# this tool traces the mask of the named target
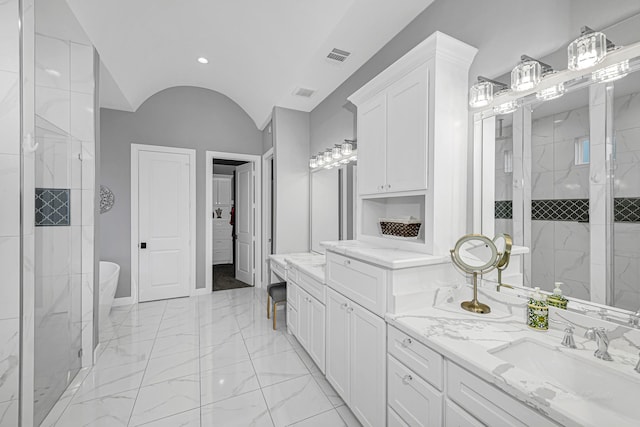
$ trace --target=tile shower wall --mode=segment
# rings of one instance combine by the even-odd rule
[[[640,91],[632,94],[620,97],[614,99],[614,142],[615,146],[614,181],[614,193],[616,210],[614,228],[614,306],[635,311],[640,309],[640,242],[640,204],[638,200],[640,196]],[[634,75],[627,78],[636,78]]]
[[[18,423],[19,371],[20,283],[20,117],[19,30],[18,26],[19,4],[18,0],[0,1],[0,201],[0,273],[2,277],[0,289],[0,427],[15,427]]]
[[[537,119],[532,122],[532,205],[538,208],[540,216],[533,215],[531,223],[531,244],[533,248],[531,258],[531,271],[525,276],[525,281],[532,286],[538,286],[545,290],[552,291],[555,281],[565,282],[564,289],[567,295],[584,299],[590,299],[590,223],[576,221],[584,219],[584,203],[544,203],[540,201],[565,199],[576,200],[589,199],[589,165],[575,165],[575,139],[589,135],[589,110],[585,107]],[[575,211],[567,211],[566,206],[575,206]]]

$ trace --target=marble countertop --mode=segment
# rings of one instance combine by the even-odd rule
[[[325,284],[325,268],[326,258],[324,254],[307,252],[303,253],[277,254],[269,255],[270,259],[286,268],[289,264],[294,265],[300,270],[310,275],[322,283]]]
[[[398,269],[446,263],[450,262],[450,255],[438,255],[438,256],[404,250],[391,247],[384,247],[365,242],[354,240],[344,240],[342,241],[329,241],[321,242],[320,245],[324,247],[329,251],[343,255],[391,269]],[[388,243],[393,245],[393,240]]]
[[[493,311],[489,314],[475,314],[460,309],[460,302],[472,298],[472,289],[469,285],[448,288],[442,288],[434,292],[432,306],[415,312],[398,314],[387,314],[386,319],[389,324],[399,329],[517,399],[559,423],[568,426],[638,426],[638,419],[631,419],[609,409],[611,401],[625,398],[619,390],[603,389],[601,395],[583,395],[557,386],[493,355],[490,351],[522,339],[533,340],[554,351],[564,352],[568,356],[582,359],[596,368],[602,367],[604,375],[624,375],[636,396],[640,396],[640,375],[632,371],[638,356],[609,347],[615,362],[607,362],[594,358],[595,343],[583,337],[579,325],[574,336],[578,349],[569,349],[560,345],[563,335],[564,324],[552,324],[552,328],[545,332],[531,330],[525,323],[525,302],[520,298],[500,294],[492,291],[480,290],[479,300],[489,305]],[[551,309],[551,319],[566,320],[566,311]],[[584,375],[594,375],[592,370]]]

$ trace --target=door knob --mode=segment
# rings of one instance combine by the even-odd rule
[[[141,242],[140,245],[140,249],[146,249],[147,247],[147,243],[145,242]]]

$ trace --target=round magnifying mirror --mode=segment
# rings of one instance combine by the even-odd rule
[[[483,273],[495,268],[498,257],[498,251],[493,241],[486,236],[471,234],[462,237],[457,242],[452,252],[453,261],[462,269],[466,272],[471,273]]]
[[[512,246],[512,237],[508,234],[499,234],[494,237],[493,241],[497,249],[498,253],[498,258],[496,266],[499,269],[506,269],[509,264]]]

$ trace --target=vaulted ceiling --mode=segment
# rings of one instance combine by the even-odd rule
[[[434,0],[404,0],[400,2],[385,0],[153,0],[66,0],[101,56],[102,63],[101,104],[105,107],[134,111],[151,95],[169,87],[185,85],[207,88],[225,94],[241,106],[261,129],[267,123],[274,105],[309,112],[430,4]],[[328,60],[327,55],[335,48],[351,53],[344,62]],[[315,91],[309,98],[293,94],[299,87]],[[197,63],[198,56],[208,58],[209,64]]]

